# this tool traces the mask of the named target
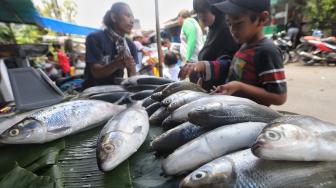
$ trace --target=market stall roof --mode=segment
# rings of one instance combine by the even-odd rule
[[[54,19],[45,17],[39,17],[41,18],[41,22],[43,26],[44,27],[52,30],[59,33],[65,33],[70,34],[83,35],[85,36],[97,30],[98,29],[87,27],[81,26],[69,23]]]
[[[31,24],[35,24],[39,25],[41,23],[39,15],[35,8],[33,4],[30,0],[0,0],[0,20],[1,22],[10,23],[20,23]]]
[[[47,28],[59,33],[73,34],[78,35],[83,35],[85,36],[92,32],[96,31],[97,29],[76,25],[71,23],[63,22],[63,21],[50,18],[42,17],[36,10],[31,0],[0,0],[0,22],[11,23],[34,24],[42,27]]]

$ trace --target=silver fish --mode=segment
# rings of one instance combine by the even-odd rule
[[[106,85],[102,86],[97,86],[88,88],[83,91],[79,94],[77,98],[84,99],[89,97],[93,95],[101,94],[105,93],[122,92],[126,92],[126,91],[122,86],[118,85]]]
[[[124,80],[121,84],[124,87],[134,86],[143,85],[162,85],[173,82],[172,80],[167,79],[159,77],[153,76],[141,75],[137,75],[128,78]]]
[[[209,94],[202,92],[192,92],[194,93],[189,93],[182,96],[175,100],[170,103],[167,109],[168,109],[168,111],[172,112],[179,108],[180,107],[193,101],[195,101],[201,98],[209,96]]]
[[[150,96],[148,97],[147,98],[143,100],[143,102],[142,106],[146,108],[147,107],[156,102],[158,102],[152,99],[151,98]]]
[[[282,115],[268,107],[251,102],[248,103],[244,102],[236,103],[238,102],[227,102],[223,103],[222,101],[213,102],[206,104],[202,105],[189,111],[188,115],[188,119],[190,122],[200,126],[210,128],[214,127],[215,128],[221,125],[231,124],[235,123],[246,122],[261,122],[268,123],[277,118],[281,117]]]
[[[164,98],[162,94],[162,92],[158,92],[154,93],[151,95],[151,99],[155,100],[156,101],[161,102]]]
[[[177,92],[184,90],[189,90],[201,92],[206,92],[205,90],[201,88],[202,87],[198,85],[187,81],[181,81],[179,82],[175,82],[170,84],[162,90],[162,95],[165,97],[167,97]]]
[[[144,91],[140,91],[130,95],[131,100],[142,100],[148,97],[152,94],[153,90],[142,90]]]
[[[221,188],[225,187],[242,188],[280,188],[317,187],[321,188],[326,187],[336,187],[336,162],[299,162],[269,161],[257,158],[252,154],[250,149],[241,151],[228,155],[224,156],[204,165],[193,172],[185,178],[180,185],[181,188]]]
[[[172,152],[179,147],[196,138],[204,133],[208,131],[208,130],[202,127],[193,124],[189,122],[180,125],[160,135],[154,139],[151,143],[151,148],[156,151],[160,153],[170,153]]]
[[[277,119],[265,128],[257,139],[256,144],[252,147],[255,155],[264,159],[277,160],[300,161],[332,161],[336,160],[336,148],[334,147],[336,144],[336,125],[328,122],[323,121],[313,117],[307,116],[288,116]]]
[[[212,95],[214,96],[205,97],[182,106],[173,112],[163,121],[163,128],[166,130],[170,129],[178,125],[188,121],[188,116],[189,112],[198,107],[209,103],[218,102],[226,104],[227,103],[237,103],[239,104],[243,102],[254,103],[254,102],[247,99],[237,97],[220,95]]]
[[[18,144],[41,143],[49,142],[78,132],[92,128],[109,119],[116,114],[125,109],[125,107],[101,101],[91,100],[78,100],[59,104],[38,110],[28,115],[22,120],[9,128],[0,135],[0,142],[8,144]]]
[[[147,136],[149,128],[148,116],[144,108],[137,104],[125,110],[114,117],[105,125],[100,134],[97,145],[97,158],[99,169],[105,172],[113,169],[129,157],[138,150],[145,140]]]
[[[195,93],[195,91],[187,90],[183,90],[178,92],[177,92],[167,97],[162,101],[162,105],[167,106],[172,102],[177,99],[187,94],[191,93]]]
[[[148,116],[150,116],[155,112],[161,107],[161,103],[160,102],[156,102],[152,104],[147,107],[146,106],[146,110],[148,114]]]
[[[152,125],[161,125],[162,121],[168,116],[171,114],[167,111],[166,107],[161,107],[153,113],[150,117],[149,119],[149,123]]]
[[[206,133],[199,137],[191,141],[177,149],[170,155],[164,160],[162,165],[164,172],[168,175],[178,175],[193,170],[201,165],[221,156],[241,149],[250,147],[254,142],[257,137],[261,131],[266,125],[265,123],[250,122],[244,123],[229,125],[218,128]]]

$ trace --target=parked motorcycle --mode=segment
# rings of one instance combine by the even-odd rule
[[[273,34],[272,38],[274,43],[281,51],[283,59],[284,64],[288,64],[289,62],[293,62],[296,60],[294,52],[292,52],[293,44],[289,37],[287,36],[286,32],[282,31],[283,32],[275,33]]]
[[[302,44],[301,44],[297,47],[297,51],[300,57],[300,59],[304,64],[305,65],[313,65],[317,63],[329,65],[330,64],[335,64],[336,66],[336,38],[334,37],[322,38],[311,36],[306,36],[301,39]]]

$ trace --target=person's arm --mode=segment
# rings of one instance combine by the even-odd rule
[[[196,72],[203,73],[204,77],[204,81],[208,82],[225,83],[227,76],[229,68],[231,62],[230,59],[224,57],[214,61],[201,61],[194,63],[186,64],[181,70],[179,74],[179,78],[184,79],[189,76],[192,72]]]
[[[95,79],[102,79],[109,76],[118,70],[124,68],[123,63],[122,61],[116,61],[112,63],[107,65],[103,65],[98,63],[91,63],[90,65],[90,69],[92,74]]]
[[[90,70],[92,74],[92,76],[96,79],[100,79],[105,78],[116,72],[117,70],[125,68],[124,67],[124,63],[120,60],[122,59],[120,56],[115,58],[114,59],[112,63],[108,64],[103,63],[103,53],[101,47],[98,42],[93,35],[89,35],[86,40],[86,57],[87,67],[88,65]]]
[[[197,37],[197,30],[192,20],[186,20],[184,23],[182,30],[186,36],[187,41],[186,58],[185,60],[188,61],[191,59],[196,47]]]
[[[240,82],[236,81],[232,81],[224,85],[218,86],[215,91],[217,93],[227,95],[234,95],[238,94],[238,95],[243,97],[248,98],[260,104],[262,104],[266,106],[275,105],[281,105],[285,103],[287,98],[287,93],[280,94],[272,93],[267,91],[263,88],[258,87]]]

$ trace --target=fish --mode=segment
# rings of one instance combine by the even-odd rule
[[[221,157],[202,166],[184,178],[180,184],[180,188],[221,188],[225,187],[242,188],[279,188],[318,187],[336,187],[336,162],[299,162],[277,161],[271,161],[258,158],[253,155],[250,149],[245,150],[226,155]]]
[[[97,143],[96,156],[97,154],[97,163],[100,170],[104,172],[111,171],[121,163],[127,159],[138,150],[145,140],[147,136],[149,129],[148,115],[144,108],[139,104],[134,104],[134,105],[121,112],[108,121],[100,133]]]
[[[188,113],[193,110],[193,109],[206,104],[215,102],[217,101],[223,103],[231,102],[232,103],[241,103],[243,102],[254,103],[254,102],[247,99],[237,97],[221,95],[214,95],[206,97],[205,97],[184,105],[172,112],[170,116],[169,116],[164,120],[162,125],[165,130],[168,130],[178,125],[188,121]]]
[[[261,158],[271,160],[301,161],[336,161],[336,150],[334,146],[336,145],[336,125],[332,123],[326,122],[310,116],[296,115],[298,116],[287,116],[277,119],[272,122],[265,128],[257,139],[255,144],[252,146],[252,150],[255,155]]]
[[[153,90],[157,88],[159,86],[157,85],[130,85],[124,88],[126,89],[126,90],[130,92],[139,92],[145,90]]]
[[[162,92],[155,92],[157,93],[153,93],[151,96],[151,100],[152,98],[153,100],[161,102],[164,98],[162,94]]]
[[[165,78],[153,76],[143,75],[135,75],[137,76],[133,76],[126,79],[121,83],[122,86],[127,87],[131,86],[148,85],[162,85],[173,82],[174,81]]]
[[[168,111],[172,112],[179,108],[180,107],[191,102],[199,99],[205,97],[209,96],[209,94],[201,92],[192,92],[194,93],[189,93],[179,97],[179,98],[171,102],[167,107]]]
[[[116,103],[123,100],[123,99],[127,98],[130,94],[131,93],[127,91],[124,91],[120,92],[104,93],[92,95],[87,99],[99,100],[112,103]]]
[[[147,107],[156,102],[158,102],[152,99],[151,98],[150,96],[148,97],[147,98],[143,100],[143,102],[142,106],[146,108]]]
[[[206,92],[202,87],[196,84],[186,81],[181,81],[177,82],[174,82],[168,85],[166,88],[162,90],[162,95],[165,97],[167,97],[173,94],[183,90],[189,90],[201,92]]]
[[[224,102],[220,101],[212,102],[202,105],[189,111],[188,115],[188,119],[190,122],[200,126],[207,127],[216,127],[222,125],[235,123],[246,122],[263,122],[268,123],[277,118],[281,117],[282,115],[268,107],[251,102],[234,102],[228,101]]]
[[[86,130],[93,128],[109,119],[126,108],[125,106],[115,105],[107,102],[95,100],[75,100],[40,109],[26,116],[19,122],[13,125],[0,135],[0,143],[11,144],[26,144],[39,143],[37,144],[53,141],[60,138]]]
[[[188,90],[183,90],[178,92],[177,92],[167,97],[162,101],[162,105],[164,106],[168,106],[169,104],[177,99],[178,99],[183,96],[190,93],[195,93],[194,91]]]
[[[150,125],[161,125],[162,121],[168,116],[170,115],[170,112],[167,111],[166,107],[161,107],[153,113],[150,117],[149,119]]]
[[[248,122],[246,123],[242,123],[224,126],[221,127],[208,132],[182,146],[177,149],[165,159],[163,160],[162,165],[163,170],[165,174],[170,175],[180,175],[192,170],[223,155],[231,153],[242,149],[251,147],[255,140],[262,130],[267,124],[260,122]]]
[[[181,146],[207,132],[208,131],[207,129],[193,124],[189,122],[186,122],[172,129],[171,129],[155,138],[150,144],[150,147],[155,151],[159,153],[171,153],[176,149]]]
[[[153,93],[155,93],[160,92],[164,89],[170,84],[172,83],[168,83],[163,85],[162,85],[158,87],[155,89],[154,89]]]
[[[122,92],[126,92],[126,91],[122,86],[118,85],[105,85],[101,86],[96,86],[88,88],[84,90],[79,94],[77,98],[84,99],[85,99],[93,95],[101,94],[105,93]]]
[[[144,91],[140,91],[130,95],[130,98],[133,100],[142,100],[148,97],[152,94],[153,90],[142,90]]]
[[[156,102],[150,105],[151,106],[146,107],[146,111],[147,111],[149,117],[156,111],[161,107],[161,103],[160,102]]]

